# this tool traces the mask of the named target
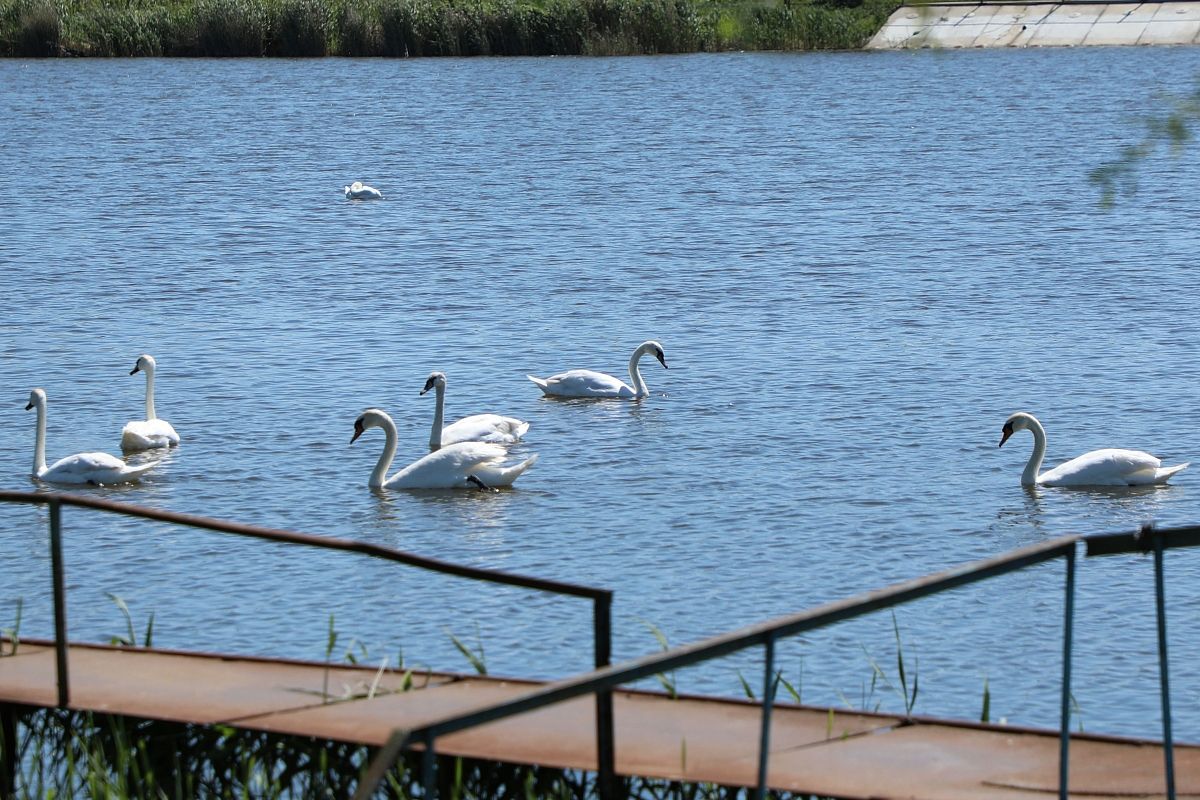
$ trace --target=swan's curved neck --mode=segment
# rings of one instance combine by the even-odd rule
[[[642,348],[638,348],[633,354],[629,362],[629,372],[635,393],[635,397],[644,397],[649,394],[647,386],[640,372],[639,362],[644,352]]]
[[[442,433],[444,422],[444,405],[445,389],[444,385],[439,384],[435,386],[436,392],[436,398],[435,413],[430,434],[429,447],[431,451],[435,451],[441,448],[442,442]]]
[[[33,473],[36,477],[46,470],[45,448],[46,426],[46,406],[44,402],[37,402],[35,407],[37,415],[35,449],[33,460]]]
[[[384,449],[370,477],[368,485],[371,488],[381,488],[385,483],[387,474],[395,455],[397,444],[397,430],[393,421],[385,418],[381,420],[379,425],[385,432],[385,444]]]
[[[1031,419],[1028,428],[1034,436],[1034,448],[1022,474],[1021,483],[1026,486],[1032,486],[1037,484],[1038,475],[1043,461],[1046,449],[1046,436],[1043,426],[1035,419]]]
[[[156,419],[154,400],[154,367],[148,366],[143,370],[146,374],[146,390],[145,409],[146,417],[147,421]]]

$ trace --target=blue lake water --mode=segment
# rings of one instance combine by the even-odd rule
[[[430,556],[614,589],[615,659],[657,651],[653,626],[677,644],[1063,534],[1200,523],[1200,330],[1197,326],[1200,178],[1195,152],[1159,149],[1140,165],[1141,190],[1106,211],[1086,174],[1142,139],[1146,115],[1162,111],[1200,75],[1200,48],[1102,48],[853,54],[740,54],[618,59],[0,61],[0,487],[29,490],[35,416],[22,410],[35,385],[49,394],[48,456],[119,448],[121,426],[142,412],[144,379],[127,374],[143,351],[158,358],[157,408],[184,440],[139,487],[82,490],[155,507],[369,541]],[[157,645],[321,659],[330,617],[360,658],[468,670],[449,635],[482,645],[491,673],[560,678],[591,664],[589,604],[435,576],[389,564],[66,510],[71,635],[103,641],[126,625],[107,592],[125,598],[140,629],[153,611]],[[977,718],[986,680],[994,717],[1032,726],[1057,724],[1063,566],[1054,563],[897,610],[907,669],[919,673],[917,712]],[[1083,729],[1156,736],[1159,727],[1151,565],[1139,556],[1080,563],[1075,696]],[[384,443],[378,430],[349,445],[354,419],[370,405],[388,409],[400,428],[399,464],[424,453],[434,400],[417,394],[433,369],[448,373],[447,417],[501,412],[533,423],[517,454],[541,454],[512,492],[370,492],[365,483]],[[895,638],[887,612],[780,645],[780,665],[807,702],[900,709],[897,693],[872,683],[872,661],[894,678]],[[1036,413],[1049,431],[1048,467],[1095,447],[1126,446],[1197,463],[1166,488],[1120,492],[1022,489],[1018,480],[1033,443],[1024,433],[997,450],[1002,422],[1015,409]],[[52,633],[46,512],[0,507],[0,628],[24,601],[24,635]],[[1176,735],[1200,740],[1200,553],[1168,555]],[[622,375],[633,347],[649,338],[663,342],[670,370],[645,362],[651,396],[640,403],[546,401],[525,377],[582,366]],[[758,652],[677,674],[681,691],[740,694],[739,671],[758,687]],[[347,202],[341,188],[357,178],[384,190],[382,202]]]

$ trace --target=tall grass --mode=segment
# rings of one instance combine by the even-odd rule
[[[95,56],[315,57],[334,55],[365,57],[607,55],[756,50],[854,49],[863,46],[899,4],[899,0],[0,0],[0,57]]]
[[[53,709],[23,712],[17,723],[16,757],[18,766],[14,796],[18,800],[83,797],[158,800],[190,800],[199,796],[258,799],[351,797],[374,754],[368,747],[215,726],[187,725]],[[444,756],[437,760],[441,796],[463,800],[509,798],[532,800],[592,800],[598,796],[595,773],[480,761]],[[617,796],[645,800],[730,800],[750,794],[741,787],[622,777]],[[404,800],[424,797],[416,755],[407,753],[388,774],[378,796]],[[800,795],[771,792],[769,797],[800,799]],[[11,756],[0,740],[0,763]]]

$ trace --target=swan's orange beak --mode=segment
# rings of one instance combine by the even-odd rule
[[[356,421],[354,427],[354,433],[350,441],[351,445],[364,431],[361,419]]]
[[[1006,423],[1002,430],[1002,437],[1000,441],[998,446],[1002,447],[1003,445],[1013,433],[1013,428],[1011,423]]]

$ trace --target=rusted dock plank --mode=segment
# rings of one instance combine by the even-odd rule
[[[71,645],[71,708],[186,723],[211,723],[378,746],[384,743],[395,726],[417,726],[456,711],[482,708],[531,690],[537,682],[439,673],[416,673],[411,690],[403,691],[401,674],[351,666],[87,645]],[[772,788],[846,798],[925,798],[932,800],[1053,796],[1058,787],[1058,732],[916,719],[778,704],[773,715],[769,783]],[[628,775],[746,785],[756,782],[760,706],[748,701],[687,697],[673,700],[657,692],[623,691],[614,694],[617,772]],[[443,737],[437,743],[441,754],[564,768],[596,769],[595,704],[582,698]],[[1154,743],[1084,735],[1071,737],[1071,796],[1092,798],[1165,797],[1162,748]],[[0,702],[52,707],[57,701],[54,649],[44,643],[23,643],[15,656],[0,658]],[[1200,746],[1176,746],[1176,777],[1179,797],[1200,797]]]

